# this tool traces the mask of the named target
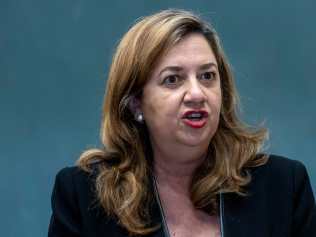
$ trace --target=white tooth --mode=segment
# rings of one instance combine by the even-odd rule
[[[198,118],[202,116],[200,113],[192,113],[191,115],[190,113],[190,117],[194,118]]]

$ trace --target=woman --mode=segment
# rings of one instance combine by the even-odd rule
[[[86,151],[80,158],[77,167],[65,168],[58,173],[52,197],[52,206],[53,210],[48,237],[59,236],[175,236],[186,237],[223,236],[227,237],[250,236],[263,237],[270,236],[316,236],[316,211],[314,199],[305,167],[299,162],[272,155],[258,153],[266,136],[266,130],[246,127],[237,116],[237,94],[234,87],[233,76],[217,35],[212,27],[190,12],[178,10],[167,10],[144,18],[134,25],[124,36],[118,46],[110,70],[104,104],[101,134],[104,148]]]

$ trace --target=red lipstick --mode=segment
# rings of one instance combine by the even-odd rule
[[[191,110],[186,112],[185,112],[183,116],[182,117],[184,123],[190,127],[198,129],[204,127],[207,121],[208,114],[209,113],[203,110]]]

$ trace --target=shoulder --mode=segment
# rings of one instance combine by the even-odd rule
[[[103,162],[97,161],[99,162],[95,162],[90,165],[89,166],[89,170],[85,170],[82,168],[78,166],[68,166],[63,168],[57,172],[56,178],[55,182],[61,182],[66,186],[78,186],[78,189],[79,188],[86,185],[91,185],[95,183],[95,180],[99,172],[99,168],[102,163]]]
[[[97,194],[96,189],[96,181],[97,175],[99,171],[99,164],[92,164],[89,171],[86,171],[81,168],[77,166],[65,167],[58,171],[56,175],[53,191],[51,198],[52,206],[53,210],[59,208],[63,209],[64,204],[75,212],[85,212],[93,207],[99,206]]]
[[[57,172],[56,178],[55,182],[61,183],[64,185],[69,187],[74,185],[74,183],[86,183],[90,181],[93,177],[92,173],[90,172],[85,171],[79,167],[77,166],[70,166],[72,167],[67,167],[63,168]]]
[[[52,196],[52,206],[54,211],[54,208],[60,208],[65,202],[68,207],[76,209],[76,213],[77,212],[80,199],[84,198],[85,200],[89,196],[93,196],[94,182],[94,178],[92,173],[87,172],[76,166],[66,167],[61,169],[57,174],[55,178],[55,182],[53,191]]]
[[[305,167],[301,161],[296,160],[292,159],[282,156],[271,154],[269,157],[268,161],[266,165],[270,168],[274,169],[274,168],[278,169],[280,168],[284,169],[295,168],[304,169]]]
[[[269,157],[267,161],[264,165],[251,169],[251,173],[255,176],[259,175],[268,178],[277,178],[279,179],[293,177],[298,178],[302,176],[306,176],[307,173],[305,165],[300,161],[292,159],[282,156],[272,154],[267,157]]]
[[[52,195],[52,200],[54,197],[58,197],[62,195],[64,200],[68,199],[72,201],[79,200],[79,201],[84,200],[86,204],[87,202],[97,198],[96,197],[95,186],[95,182],[98,170],[98,168],[95,164],[89,172],[77,166],[65,167],[58,171],[55,180],[54,191],[56,195]],[[82,201],[77,204],[83,204]]]
[[[261,197],[264,197],[268,195],[275,200],[279,198],[286,198],[286,200],[294,200],[296,195],[300,195],[303,189],[311,190],[311,186],[305,165],[300,161],[295,160],[285,157],[271,154],[265,164],[257,167],[252,168],[249,170],[251,175],[251,181],[246,189],[251,193],[255,193],[260,194]]]
[[[300,161],[290,159],[285,157],[274,155],[271,154],[266,164],[256,168],[251,172],[253,180],[250,185],[250,189],[252,193],[256,193],[261,195],[255,195],[257,199],[266,202],[265,206],[270,210],[278,210],[278,214],[274,213],[275,222],[282,220],[289,220],[289,226],[291,226],[293,236],[314,236],[316,223],[316,208],[315,201],[308,174],[305,165]]]
[[[248,190],[253,193],[260,193],[264,192],[266,193],[275,200],[280,199],[280,204],[282,201],[285,205],[287,199],[296,202],[303,195],[305,199],[306,197],[311,205],[314,201],[314,199],[308,174],[305,165],[300,161],[287,158],[282,156],[274,155],[269,155],[269,159],[264,165],[257,167],[251,169],[250,172],[252,179],[249,185]],[[283,201],[281,199],[284,198]]]
[[[92,233],[94,229],[99,228],[96,226],[102,219],[106,224],[107,218],[98,200],[95,185],[96,174],[97,168],[94,166],[90,173],[76,166],[71,167],[66,167],[60,170],[56,175],[54,187],[52,192],[51,201],[52,213],[49,228],[49,236],[81,236],[82,233]]]

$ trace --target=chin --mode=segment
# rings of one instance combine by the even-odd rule
[[[191,147],[205,147],[206,150],[209,145],[212,137],[208,136],[199,135],[201,136],[197,136],[183,137],[178,139],[178,142],[184,145]]]

